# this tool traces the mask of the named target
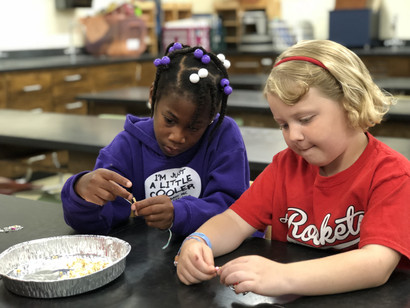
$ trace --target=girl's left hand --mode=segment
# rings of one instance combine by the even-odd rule
[[[260,256],[244,256],[233,260],[220,267],[217,273],[220,277],[221,283],[227,286],[233,286],[234,291],[238,294],[240,293],[253,292],[253,293],[268,296],[277,296],[282,295],[283,286],[281,285],[283,282],[284,265]]]
[[[134,211],[136,216],[143,216],[148,226],[157,228],[165,230],[171,227],[174,217],[174,209],[173,204],[170,198],[164,195],[144,199],[131,205],[131,210]]]

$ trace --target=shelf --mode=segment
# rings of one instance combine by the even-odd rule
[[[241,25],[242,11],[238,2],[236,1],[231,1],[227,2],[220,3],[220,2],[214,4],[214,8],[217,15],[221,18],[223,27],[225,28],[225,35],[224,39],[225,43],[235,45],[232,47],[236,47],[240,43],[241,35]]]
[[[164,22],[182,19],[190,18],[192,15],[192,4],[188,3],[176,3],[166,2],[168,3],[163,3],[161,7],[164,14]]]
[[[244,12],[251,10],[264,10],[269,20],[271,20],[281,15],[280,4],[280,0],[228,0],[220,2],[219,1],[214,4],[214,9],[216,13],[221,18],[223,27],[225,28],[225,43],[232,44],[238,45],[241,41],[242,31],[242,19]],[[239,46],[231,46],[235,48]]]
[[[145,41],[148,46],[148,52],[152,55],[158,55],[158,42],[156,32],[156,24],[157,26],[156,19],[157,15],[155,2],[151,1],[133,1],[133,5],[137,6],[142,12],[142,16],[141,17],[145,22],[147,29],[147,33],[148,33],[147,37]]]

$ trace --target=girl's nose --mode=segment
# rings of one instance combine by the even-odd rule
[[[303,140],[304,137],[302,131],[301,127],[298,125],[290,125],[289,128],[289,139],[292,141],[298,141]]]
[[[178,128],[173,128],[173,129],[170,134],[169,137],[170,140],[175,143],[184,143],[185,141],[185,136],[182,129]]]

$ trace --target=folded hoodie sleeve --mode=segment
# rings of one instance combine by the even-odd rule
[[[218,148],[210,158],[209,170],[207,171],[206,180],[203,182],[204,186],[200,198],[189,196],[183,197],[173,202],[174,208],[174,222],[171,230],[175,233],[181,235],[187,235],[195,231],[205,222],[212,217],[226,210],[249,187],[250,173],[246,150],[243,140],[238,127],[234,126],[229,130],[225,132],[225,137],[218,142],[224,146]]]
[[[75,192],[74,187],[76,180],[87,172],[82,172],[71,177],[67,180],[61,194],[65,222],[75,230],[80,233],[97,234],[108,234],[111,228],[127,220],[130,214],[130,206],[128,202],[119,198],[112,202],[108,202],[103,207],[84,200]],[[115,201],[115,207],[113,204]]]
[[[100,206],[85,200],[78,195],[74,189],[75,184],[79,178],[89,171],[85,171],[72,176],[65,183],[62,190],[61,195],[64,217],[66,223],[78,232],[82,233],[97,234],[105,234],[109,233],[111,229],[127,221],[131,212],[129,202],[119,197],[111,202],[107,202],[104,206]],[[112,148],[126,149],[130,146],[126,145],[122,146],[126,140],[117,136],[112,143],[105,148],[101,150],[96,162],[94,169],[101,168],[109,169],[121,174],[126,177],[128,176],[118,170],[127,170],[125,160],[118,160],[111,153]]]

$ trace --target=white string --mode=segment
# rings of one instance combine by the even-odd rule
[[[169,227],[167,231],[169,232],[169,235],[167,243],[162,247],[162,249],[166,249],[169,245],[172,237],[172,233],[171,229],[173,225],[173,222],[170,227]]]
[[[162,248],[162,249],[166,249],[168,247],[172,237],[172,233],[171,229],[168,229],[169,233],[169,237],[167,242]]]

